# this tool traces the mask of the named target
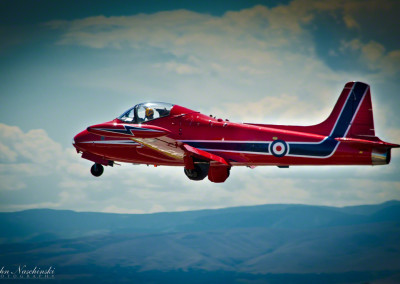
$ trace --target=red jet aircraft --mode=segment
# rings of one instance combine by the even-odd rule
[[[74,145],[78,153],[82,153],[82,158],[95,162],[90,171],[96,177],[103,173],[103,166],[113,166],[115,162],[124,162],[138,164],[173,166],[183,166],[185,173],[190,180],[202,180],[207,176],[210,181],[220,183],[229,178],[231,166],[246,166],[251,167],[272,165],[284,168],[294,165],[382,165],[390,163],[391,149],[400,147],[400,145],[384,142],[375,136],[370,89],[369,85],[361,82],[349,82],[345,86],[330,116],[320,124],[309,126],[295,126],[243,123],[235,123],[227,120],[217,119],[180,106],[166,103],[141,103],[130,109],[114,120],[91,126],[74,137]]]

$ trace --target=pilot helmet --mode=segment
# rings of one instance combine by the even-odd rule
[[[154,114],[154,110],[150,108],[146,108],[145,113],[147,118],[148,117],[152,117]]]

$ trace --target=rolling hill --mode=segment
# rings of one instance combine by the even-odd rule
[[[23,264],[29,266],[56,266],[57,281],[91,282],[160,283],[363,283],[400,283],[400,201],[390,201],[382,204],[338,208],[334,207],[297,205],[266,205],[182,212],[146,214],[118,214],[79,212],[56,210],[31,210],[0,214],[0,266],[13,267]]]

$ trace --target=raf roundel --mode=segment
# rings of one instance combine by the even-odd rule
[[[282,157],[286,155],[288,151],[288,146],[286,142],[282,140],[277,140],[270,144],[270,152],[276,157]]]

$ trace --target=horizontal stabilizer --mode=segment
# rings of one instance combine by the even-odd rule
[[[334,139],[337,140],[337,141],[345,143],[350,144],[357,146],[370,146],[374,148],[396,148],[400,147],[400,145],[386,142],[380,140],[374,141],[369,140],[352,138],[347,138],[339,137]]]
[[[190,146],[187,144],[183,144],[184,149],[192,153],[203,157],[209,160],[212,160],[228,166],[229,166],[229,163],[223,158],[214,154],[204,151],[194,147]]]

